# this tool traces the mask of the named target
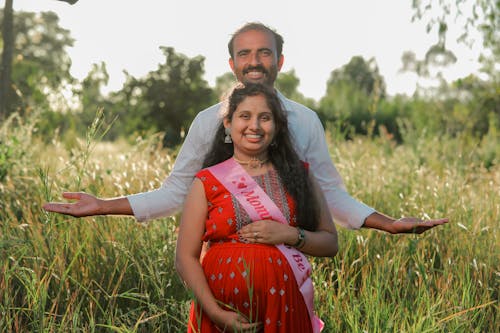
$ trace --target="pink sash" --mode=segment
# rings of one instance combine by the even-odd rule
[[[224,185],[229,192],[233,194],[246,211],[251,219],[255,221],[266,219],[271,219],[288,225],[288,222],[280,210],[264,191],[243,168],[243,167],[231,158],[230,159],[209,168],[210,172]],[[324,324],[314,313],[313,305],[314,295],[312,280],[310,279],[311,267],[307,259],[301,252],[294,248],[281,244],[276,246],[286,258],[293,271],[295,278],[308,310],[311,320],[314,333],[320,332],[323,328]]]

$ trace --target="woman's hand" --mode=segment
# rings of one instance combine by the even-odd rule
[[[263,328],[263,324],[261,322],[249,323],[246,317],[236,312],[223,310],[218,312],[218,314],[212,317],[212,320],[222,332],[249,332],[247,333],[255,332],[259,332]]]
[[[268,245],[286,244],[291,245],[295,244],[298,238],[298,233],[296,228],[273,220],[260,220],[245,226],[239,230],[238,234],[243,238],[250,242],[255,243],[270,244]]]

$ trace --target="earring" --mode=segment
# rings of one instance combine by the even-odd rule
[[[232,143],[232,140],[230,135],[231,133],[231,129],[228,127],[227,129],[226,127],[224,131],[225,133],[224,143]]]

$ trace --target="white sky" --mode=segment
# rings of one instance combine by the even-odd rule
[[[324,94],[331,71],[345,65],[353,56],[360,55],[367,59],[375,57],[381,74],[386,79],[388,94],[411,93],[415,90],[416,78],[413,74],[397,74],[401,66],[401,55],[408,50],[414,51],[418,58],[422,58],[429,46],[436,42],[436,33],[426,34],[423,22],[411,23],[411,0],[309,0],[256,0],[245,2],[222,0],[80,0],[75,5],[53,0],[14,0],[14,10],[38,12],[50,10],[56,12],[60,19],[60,25],[70,31],[76,43],[68,51],[73,63],[71,73],[80,80],[86,76],[92,64],[104,61],[111,78],[106,91],[120,89],[124,80],[123,69],[138,78],[157,68],[157,63],[165,61],[158,46],[173,46],[177,52],[193,57],[202,54],[205,58],[205,78],[214,87],[216,77],[229,71],[227,45],[230,35],[243,24],[250,21],[259,21],[276,29],[285,39],[284,49],[285,61],[282,71],[294,69],[301,82],[298,90],[306,96],[319,100]],[[451,38],[448,45],[458,57],[458,63],[446,71],[448,79],[455,79],[477,71],[477,54],[463,46],[454,44]],[[4,7],[4,0],[0,0],[0,7]]]

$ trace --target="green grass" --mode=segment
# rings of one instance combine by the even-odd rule
[[[45,201],[60,200],[60,192],[84,190],[107,198],[157,188],[172,167],[173,153],[161,149],[157,136],[134,144],[95,142],[104,129],[96,128],[91,136],[67,145],[56,137],[47,145],[32,135],[35,125],[17,120],[17,124],[7,123],[0,130],[0,168],[2,175],[0,188],[0,332],[181,332],[185,330],[191,294],[184,289],[175,272],[174,261],[177,217],[155,220],[144,227],[127,217],[98,217],[78,219],[45,213],[40,207]],[[332,156],[350,192],[363,201],[392,216],[449,217],[451,222],[421,235],[391,235],[372,230],[351,231],[339,228],[340,251],[335,259],[313,259],[317,312],[326,323],[325,332],[498,332],[499,281],[500,169],[498,135],[482,142],[469,138],[422,138],[409,133],[403,146],[382,138],[360,138],[347,142],[330,140]]]

